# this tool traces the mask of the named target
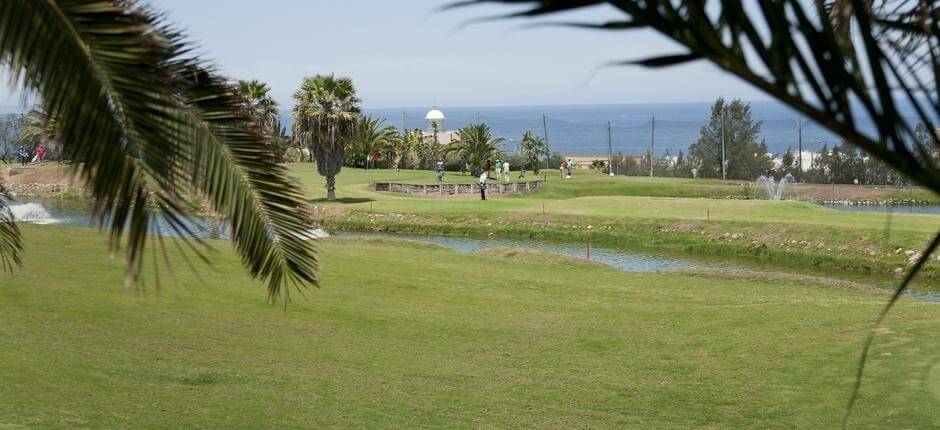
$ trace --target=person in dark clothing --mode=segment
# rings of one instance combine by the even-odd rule
[[[26,147],[20,146],[18,153],[22,167],[26,167],[28,165],[29,159],[28,160],[29,155],[25,148]]]

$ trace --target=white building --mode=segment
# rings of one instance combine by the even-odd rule
[[[427,121],[427,128],[423,134],[427,137],[433,137],[439,143],[443,145],[449,144],[456,139],[456,131],[446,131],[444,128],[444,121],[446,117],[442,111],[438,110],[435,105],[432,110],[428,111],[425,118]]]

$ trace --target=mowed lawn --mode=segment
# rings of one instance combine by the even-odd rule
[[[205,283],[198,283],[175,253],[176,281],[164,274],[161,288],[124,289],[122,263],[108,258],[105,237],[87,229],[23,225],[27,246],[24,269],[0,276],[0,427],[266,428],[287,427],[372,427],[737,428],[838,427],[852,382],[863,335],[886,296],[866,290],[763,276],[707,273],[624,273],[602,266],[542,255],[469,255],[415,243],[331,239],[323,242],[323,286],[286,306],[265,304],[263,288],[247,279],[226,243],[217,243],[213,269],[200,269]],[[851,428],[924,428],[940,426],[940,306],[902,300],[878,335]]]
[[[667,178],[608,177],[594,172],[579,173],[571,180],[561,180],[552,176],[544,190],[529,194],[495,198],[483,202],[472,196],[438,198],[373,192],[369,186],[370,182],[383,181],[418,183],[434,183],[434,172],[405,170],[397,172],[383,169],[368,170],[345,168],[337,178],[337,204],[347,208],[383,212],[441,215],[474,214],[485,218],[513,214],[549,214],[598,218],[599,222],[608,219],[687,220],[743,223],[755,225],[780,224],[883,231],[888,221],[888,214],[841,211],[806,202],[793,201],[743,200],[709,198],[740,187],[719,181]],[[889,218],[892,230],[930,234],[940,231],[940,215],[894,214]],[[312,164],[293,164],[290,171],[303,185],[308,195],[322,204],[325,196],[324,181]],[[450,173],[446,182],[467,182],[471,177]]]

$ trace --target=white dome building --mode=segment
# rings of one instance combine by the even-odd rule
[[[427,112],[425,118],[427,121],[427,130],[423,132],[423,135],[433,139],[440,144],[445,145],[451,143],[456,137],[454,131],[446,131],[444,128],[444,122],[445,116],[443,112],[439,110],[434,106],[431,110]]]
[[[435,132],[439,132],[444,130],[443,125],[444,120],[445,116],[442,112],[435,107],[427,113],[425,118],[428,122],[428,131]]]

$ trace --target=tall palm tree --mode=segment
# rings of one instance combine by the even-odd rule
[[[56,131],[67,156],[84,162],[71,165],[93,199],[93,216],[110,230],[111,248],[124,250],[127,270],[126,282],[140,282],[145,252],[157,228],[147,207],[157,206],[173,231],[184,237],[192,237],[185,217],[189,199],[197,195],[231,224],[232,245],[251,275],[266,282],[269,300],[289,299],[290,288],[318,284],[318,261],[303,214],[307,205],[299,187],[273,159],[260,137],[248,129],[249,122],[230,82],[218,77],[204,61],[194,56],[182,33],[165,23],[165,18],[134,1],[90,0],[5,0],[0,3],[0,62],[24,90],[38,94],[48,115],[57,119]],[[0,197],[0,265],[11,269],[20,263],[23,244],[7,207],[11,200]],[[182,239],[196,252],[204,249],[189,239]],[[154,243],[159,246],[169,240],[160,239]]]
[[[467,163],[474,175],[478,174],[485,166],[487,162],[499,156],[499,145],[506,140],[500,137],[493,137],[489,126],[484,123],[479,124],[472,124],[460,129],[457,133],[458,138],[447,145],[444,150],[444,155],[455,155],[467,161]]]
[[[366,117],[360,117],[352,138],[352,149],[358,154],[363,155],[366,169],[370,168],[370,163],[374,155],[381,154],[383,150],[394,146],[395,141],[398,137],[397,129],[391,125],[387,125],[383,126],[385,119],[373,118],[371,115]]]
[[[335,177],[340,171],[345,160],[345,148],[351,137],[360,116],[359,100],[351,79],[347,77],[338,78],[331,75],[317,75],[311,78],[305,78],[300,88],[293,96],[296,101],[292,114],[294,121],[294,133],[315,156],[319,174],[326,177],[327,200],[331,201],[335,200]]]
[[[543,138],[529,130],[524,133],[521,144],[521,150],[522,156],[526,163],[530,165],[534,173],[537,175],[540,169],[540,159],[544,156],[549,154],[549,147]]]

